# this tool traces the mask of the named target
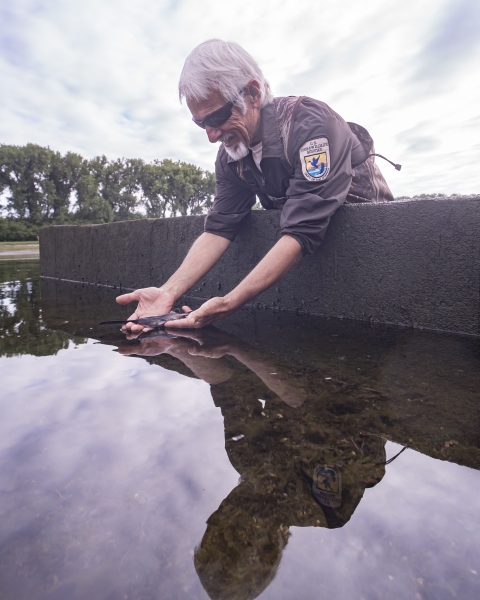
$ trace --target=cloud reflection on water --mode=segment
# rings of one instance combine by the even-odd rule
[[[480,589],[480,548],[478,515],[480,511],[480,478],[477,471],[443,462],[436,461],[422,454],[409,450],[387,468],[387,473],[381,484],[365,492],[364,499],[358,507],[354,517],[345,528],[332,531],[293,527],[291,540],[284,554],[281,568],[276,579],[262,598],[268,600],[280,597],[313,599],[322,593],[335,600],[350,598],[405,600],[427,598],[443,599],[459,597],[468,600],[476,598]],[[402,447],[389,442],[387,448],[389,457],[399,451]]]
[[[89,344],[61,351],[54,357],[35,358],[30,356],[0,360],[3,384],[0,425],[0,451],[3,524],[0,539],[3,557],[7,553],[7,563],[20,560],[26,580],[18,584],[8,575],[2,583],[3,598],[38,598],[29,594],[29,589],[44,587],[50,571],[73,577],[82,589],[126,589],[140,572],[141,586],[147,579],[158,578],[166,564],[175,588],[181,580],[185,586],[200,587],[192,565],[192,552],[203,531],[206,517],[236,483],[238,477],[225,456],[221,415],[211,402],[208,386],[203,382],[152,366],[139,359],[122,357],[107,347]],[[46,560],[54,560],[54,565],[42,564],[39,545],[45,546]],[[87,570],[83,576],[78,570],[81,563]],[[102,565],[96,573],[93,564]]]

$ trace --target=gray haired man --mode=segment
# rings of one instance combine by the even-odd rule
[[[211,143],[221,142],[215,166],[216,178],[215,201],[205,220],[204,232],[195,242],[178,270],[160,287],[140,289],[116,298],[121,305],[137,300],[138,306],[131,319],[168,313],[173,304],[214,266],[235,238],[258,196],[265,209],[281,209],[281,237],[254,269],[227,295],[210,299],[184,319],[166,323],[170,327],[200,328],[231,314],[282,278],[306,254],[312,253],[321,243],[332,215],[344,202],[373,202],[394,200],[392,195],[373,158],[373,142],[367,131],[359,125],[348,123],[324,103],[307,97],[273,98],[269,85],[253,58],[237,44],[220,40],[210,40],[196,47],[186,60],[179,82],[180,99],[185,98],[195,123],[204,129]],[[143,328],[129,323],[126,327],[135,333]]]

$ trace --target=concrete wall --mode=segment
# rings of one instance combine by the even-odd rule
[[[323,245],[314,255],[307,257],[275,287],[255,299],[262,305],[309,312],[317,314],[480,335],[480,196],[450,198],[401,201],[388,204],[365,204],[343,206],[333,218]],[[203,217],[184,217],[171,219],[150,219],[91,226],[57,226],[41,229],[40,236],[41,274],[46,277],[127,288],[161,285],[177,268],[194,240],[203,230]],[[204,299],[228,292],[244,277],[279,238],[279,211],[253,211],[250,222],[216,267],[189,292],[191,296]]]

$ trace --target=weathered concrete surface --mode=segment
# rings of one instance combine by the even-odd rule
[[[364,204],[343,206],[333,218],[322,247],[313,255],[307,257],[275,287],[255,299],[259,304],[294,310],[304,310],[317,314],[480,335],[480,196],[400,201],[387,204]],[[184,217],[162,220],[143,220],[91,226],[58,226],[42,229],[40,233],[41,271],[42,276],[128,288],[161,285],[177,268],[194,240],[203,231],[203,217]],[[278,239],[280,213],[276,211],[253,211],[250,222],[216,267],[188,294],[203,299],[227,293],[248,273]]]

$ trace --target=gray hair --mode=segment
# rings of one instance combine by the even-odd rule
[[[184,97],[187,101],[191,99],[197,101],[206,99],[213,91],[218,91],[227,102],[235,98],[235,104],[245,112],[246,106],[243,97],[239,93],[250,80],[254,79],[259,82],[262,95],[262,107],[273,101],[273,95],[269,85],[255,60],[241,46],[234,42],[228,42],[218,39],[210,39],[194,48],[186,60],[179,81],[179,97],[181,102]]]

